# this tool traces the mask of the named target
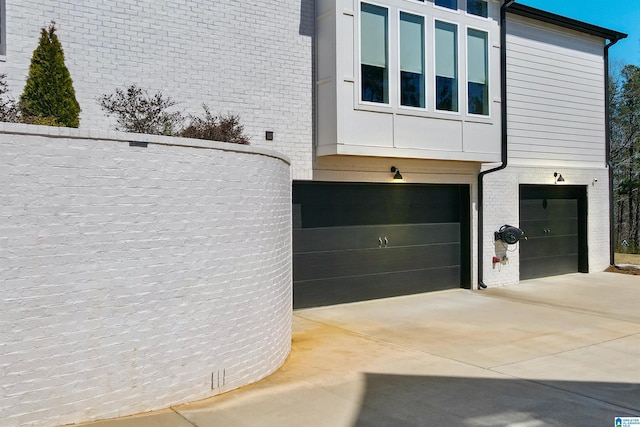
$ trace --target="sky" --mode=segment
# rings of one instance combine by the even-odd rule
[[[622,65],[631,64],[640,66],[640,0],[515,0],[519,3],[606,28],[628,34],[627,38],[620,41],[610,49],[610,61],[619,61]]]

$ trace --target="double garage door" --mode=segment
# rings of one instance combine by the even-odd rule
[[[572,186],[520,185],[520,228],[525,231],[528,239],[520,242],[520,279],[523,280],[555,275],[579,272],[588,272],[587,239],[587,194],[585,186]]]
[[[359,184],[314,182],[295,182],[293,186],[293,250],[294,308],[300,308],[333,304],[470,286],[470,259],[469,186],[460,185]]]

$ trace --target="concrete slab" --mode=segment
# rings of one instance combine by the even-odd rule
[[[362,399],[366,394],[370,375],[419,377],[435,372],[451,375],[484,378],[488,375],[495,378],[508,378],[503,375],[485,371],[465,364],[362,336],[346,330],[294,316],[293,348],[291,356],[280,370],[266,380],[245,389],[193,404],[173,408],[197,427],[206,427],[218,425],[253,426],[257,425],[270,426],[346,426],[355,424],[362,411]]]
[[[617,273],[601,272],[589,274],[574,274],[526,281],[514,286],[495,288],[490,288],[482,293],[486,296],[493,296],[503,300],[517,301],[561,308],[597,315],[601,315],[608,318],[640,322],[640,276],[627,275]]]
[[[475,292],[459,290],[394,298],[374,303],[364,302],[314,309],[297,311],[296,315],[410,348],[485,368],[523,361],[547,355],[570,350],[640,332],[640,323],[593,315],[589,313],[575,313],[579,310],[559,310],[555,307],[511,298],[507,305],[501,295],[507,292],[496,289],[494,293]],[[598,290],[593,297],[597,299],[600,295],[600,288],[592,288]],[[581,289],[574,289],[574,293],[585,291]]]
[[[640,414],[640,335],[634,335],[574,350],[523,362],[499,367],[493,370],[515,377],[527,379],[601,401],[621,406]]]
[[[633,413],[623,408],[589,399],[548,386],[515,379],[488,379],[455,377],[387,376],[372,375],[368,379],[362,407],[355,425],[398,425],[433,426],[440,425],[473,426],[601,426],[613,425],[613,417]]]
[[[88,426],[95,427],[182,427],[196,427],[176,412],[170,409],[165,410],[155,411],[152,413],[136,415],[132,416],[109,420],[85,423],[76,425],[80,427]]]
[[[172,426],[199,427],[222,426],[380,426],[397,425],[524,426],[611,426],[616,416],[640,416],[640,317],[636,303],[640,290],[640,277],[604,273],[592,275],[575,275],[525,282],[515,286],[478,292],[457,290],[297,311],[293,314],[293,351],[283,368],[264,380],[239,390],[163,412],[87,425],[103,427]]]

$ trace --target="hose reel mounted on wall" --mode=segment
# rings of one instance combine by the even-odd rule
[[[523,239],[526,240],[525,233],[520,229],[516,227],[504,224],[498,231],[494,233],[494,236],[496,241],[500,240],[508,244],[515,244]]]

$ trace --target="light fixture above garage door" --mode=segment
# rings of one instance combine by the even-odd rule
[[[403,177],[400,172],[400,171],[397,167],[393,166],[392,166],[390,170],[392,173],[396,173],[395,174],[393,178],[395,180],[402,180],[403,178]]]

